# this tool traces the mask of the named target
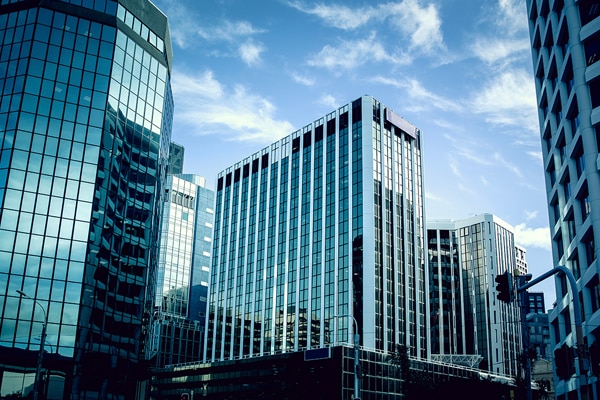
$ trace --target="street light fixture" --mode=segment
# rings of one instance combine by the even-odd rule
[[[40,347],[38,355],[36,370],[34,381],[34,393],[33,400],[38,400],[39,396],[39,391],[41,375],[41,370],[43,358],[43,351],[46,334],[47,322],[48,322],[46,310],[39,301],[31,297],[21,290],[15,291],[23,298],[29,299],[34,301],[42,310],[44,317],[44,321],[42,327],[42,331],[40,343]],[[35,308],[34,306],[33,314],[35,314]]]
[[[360,337],[358,329],[358,324],[354,316],[349,314],[343,315],[334,315],[334,318],[349,317],[353,320],[355,330],[354,339],[354,396],[354,400],[360,400],[360,391],[359,368],[359,361],[360,363],[359,355],[359,351]]]

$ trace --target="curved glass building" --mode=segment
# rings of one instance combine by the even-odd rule
[[[32,391],[40,346],[44,349],[40,397],[56,399],[136,398],[136,383],[145,367],[148,332],[146,328],[152,306],[156,275],[161,189],[165,177],[172,122],[173,103],[170,87],[171,48],[166,16],[147,0],[52,0],[30,1],[0,0],[0,131],[2,139],[0,157],[0,294],[0,343],[0,397],[20,393],[25,397]],[[42,344],[42,328],[47,318],[47,334]]]

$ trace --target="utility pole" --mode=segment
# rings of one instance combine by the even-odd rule
[[[526,386],[526,400],[532,400],[531,375],[531,361],[529,355],[529,349],[530,343],[529,336],[529,332],[526,319],[527,319],[526,307],[527,305],[527,289],[520,290],[520,288],[526,284],[532,277],[531,273],[526,275],[517,276],[517,286],[519,289],[519,301],[521,322],[522,340],[522,361],[524,365],[525,372],[525,376],[524,378]]]
[[[522,293],[532,286],[542,281],[555,274],[560,273],[564,274],[571,288],[571,299],[573,306],[573,312],[575,324],[576,352],[575,369],[576,367],[577,384],[576,386],[578,399],[584,400],[588,399],[588,390],[582,391],[581,385],[587,385],[587,369],[585,366],[584,356],[586,352],[583,336],[581,310],[580,301],[576,281],[571,271],[564,266],[559,265],[550,270],[533,280],[518,287],[518,293]]]
[[[360,363],[360,357],[359,353],[360,349],[360,336],[358,330],[358,325],[356,319],[350,313],[345,315],[335,315],[334,318],[346,317],[350,317],[353,321],[354,325],[354,397],[353,395],[354,400],[360,400],[360,379],[359,375]]]
[[[37,361],[36,371],[34,381],[34,385],[33,400],[39,400],[39,392],[41,384],[41,371],[43,359],[43,353],[44,345],[46,337],[46,331],[48,319],[47,318],[47,314],[44,308],[41,303],[20,290],[15,291],[23,298],[29,299],[35,301],[33,314],[35,314],[35,305],[38,305],[42,310],[44,317],[44,321],[42,326],[42,330],[39,351]]]

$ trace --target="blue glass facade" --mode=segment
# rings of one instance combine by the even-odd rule
[[[520,313],[518,303],[506,304],[497,299],[495,277],[505,272],[515,273],[517,269],[517,247],[514,243],[513,227],[491,214],[484,214],[457,221],[428,221],[427,228],[429,279],[429,290],[431,313],[431,352],[434,359],[464,364],[464,359],[475,364],[469,365],[499,375],[516,376],[520,373],[519,356],[521,349]],[[526,268],[524,249],[519,247],[521,261]]]
[[[422,175],[421,171],[420,132],[372,97],[364,96],[342,107],[220,173],[217,182],[215,221],[207,329],[206,360],[232,359],[323,347],[353,341],[353,318],[357,320],[362,346],[384,351],[395,350],[397,344],[407,345],[414,356],[426,358],[428,347],[426,329],[427,298],[425,294],[426,272],[423,247],[424,239]]]
[[[206,188],[204,178],[196,175],[181,174],[168,176],[164,192],[159,264],[153,319],[153,342],[152,351],[155,358],[154,366],[161,367],[170,364],[177,364],[200,361],[202,355],[202,341],[205,323],[212,244],[212,233],[214,217],[214,191]]]
[[[169,81],[170,48],[163,38],[168,37],[166,17],[145,0],[122,1],[100,0],[92,1],[47,1],[38,7],[29,2],[1,1],[0,8],[0,130],[3,138],[0,159],[0,290],[7,295],[0,298],[0,351],[1,395],[31,391],[35,364],[29,355],[37,351],[43,319],[40,307],[48,314],[44,367],[47,372],[43,390],[51,398],[133,398],[138,371],[145,357],[146,320],[152,309],[151,289],[156,277],[160,190],[164,180],[171,130],[173,104]],[[37,302],[18,295],[17,290],[23,291]],[[143,4],[146,13],[136,17]]]

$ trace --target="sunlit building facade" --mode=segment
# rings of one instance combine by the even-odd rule
[[[383,351],[395,350],[397,344],[407,345],[412,356],[424,358],[428,355],[426,271],[423,249],[424,235],[424,202],[421,143],[421,132],[371,96],[363,96],[224,170],[218,176],[216,196],[213,257],[208,314],[206,360],[214,361],[325,347],[338,343],[353,343],[355,320],[362,346]]]
[[[202,355],[202,342],[205,323],[209,274],[209,268],[211,264],[214,191],[208,189],[204,178],[195,174],[168,175],[163,201],[163,212],[157,285],[153,318],[153,356],[156,360],[152,364],[158,368],[170,364],[177,364],[201,361]]]
[[[554,266],[565,266],[573,273],[577,285],[575,295],[562,274],[555,277],[557,301],[549,316],[552,351],[564,346],[577,347],[576,313],[581,315],[583,336],[589,345],[600,343],[600,265],[598,261],[600,230],[600,173],[597,160],[600,153],[600,6],[596,0],[526,0],[541,138]],[[576,365],[576,373],[568,377],[555,377],[556,399],[576,398],[597,398],[600,393],[597,372],[584,372]],[[573,296],[581,298],[581,310],[576,310],[573,306]]]
[[[171,131],[173,104],[170,86],[171,48],[166,17],[147,0],[44,1],[40,2],[0,0],[0,132],[2,137],[0,159],[0,293],[0,397],[20,393],[25,397],[31,396],[42,327],[47,314],[47,336],[44,344],[43,377],[39,398],[59,399],[133,399],[136,394],[136,383],[143,369],[147,351],[147,323],[152,313],[156,275],[160,209]]]
[[[518,356],[521,351],[521,341],[520,318],[518,302],[507,304],[498,300],[495,277],[506,272],[518,273],[520,268],[526,270],[525,249],[515,245],[513,227],[491,214],[483,214],[463,220],[453,221],[427,221],[427,242],[429,273],[429,289],[431,313],[431,351],[433,359],[480,368],[496,374],[514,376],[519,375]]]

